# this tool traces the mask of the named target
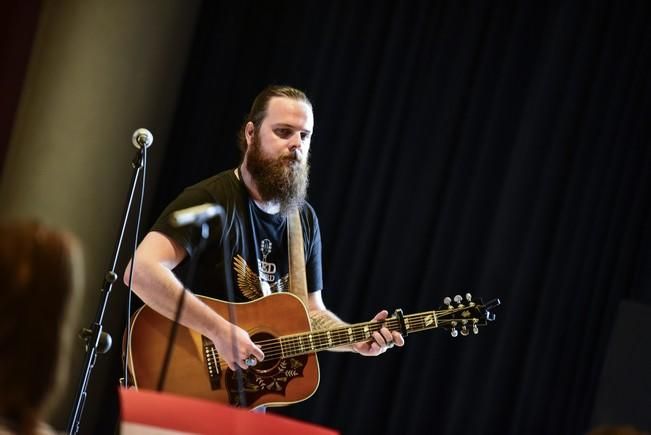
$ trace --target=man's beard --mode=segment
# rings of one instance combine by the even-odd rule
[[[292,154],[276,158],[269,158],[263,155],[258,136],[255,134],[247,160],[247,168],[253,179],[263,202],[277,202],[280,207],[280,212],[284,214],[296,207],[300,207],[305,201],[309,179],[309,165],[307,161],[307,156],[301,161],[296,154]]]

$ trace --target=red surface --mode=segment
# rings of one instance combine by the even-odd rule
[[[121,417],[122,422],[136,423],[173,430],[206,434],[247,434],[254,433],[258,434],[281,435],[303,434],[329,435],[338,434],[334,430],[276,415],[261,414],[220,404],[192,398],[144,390],[120,389]]]

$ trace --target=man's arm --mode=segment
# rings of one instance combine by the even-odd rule
[[[334,348],[333,351],[347,351],[359,353],[365,356],[375,356],[385,352],[390,347],[394,344],[400,347],[404,345],[404,339],[398,331],[391,331],[383,326],[380,330],[373,333],[373,340],[357,343],[350,345],[345,345]],[[329,329],[349,325],[327,309],[322,298],[321,291],[317,291],[309,293],[308,300],[310,321],[314,329]],[[386,310],[382,310],[371,320],[376,321],[381,321],[388,317],[388,313]]]
[[[177,306],[184,288],[172,271],[187,255],[185,249],[176,242],[162,233],[153,231],[147,234],[136,251],[134,264],[132,286],[136,294],[151,308],[170,319],[175,319]],[[252,342],[247,332],[224,319],[190,292],[186,291],[183,308],[179,321],[183,325],[199,332],[213,341],[220,355],[234,371],[238,366],[246,370],[244,360],[252,355],[258,360],[262,360],[264,355],[259,347]],[[128,286],[131,270],[131,261],[124,272],[124,281]]]

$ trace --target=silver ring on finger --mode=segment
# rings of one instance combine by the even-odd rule
[[[252,357],[249,357],[243,360],[246,366],[250,367],[255,366],[257,362],[256,358]]]

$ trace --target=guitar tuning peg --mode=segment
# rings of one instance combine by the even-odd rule
[[[472,301],[472,297],[471,293],[466,293],[465,297],[468,302]]]
[[[450,333],[451,333],[452,338],[453,337],[457,337],[458,335],[458,330],[457,332],[456,328],[452,328]]]
[[[461,328],[461,332],[462,336],[468,336],[469,334],[469,332],[466,326],[465,325]]]
[[[451,301],[452,301],[450,297],[445,297],[443,301],[445,305],[449,307],[451,305]]]
[[[458,304],[464,299],[460,296],[462,295],[456,295],[454,298],[454,302]]]
[[[473,326],[473,332],[476,336],[479,332],[479,329],[477,325],[475,323]]]

